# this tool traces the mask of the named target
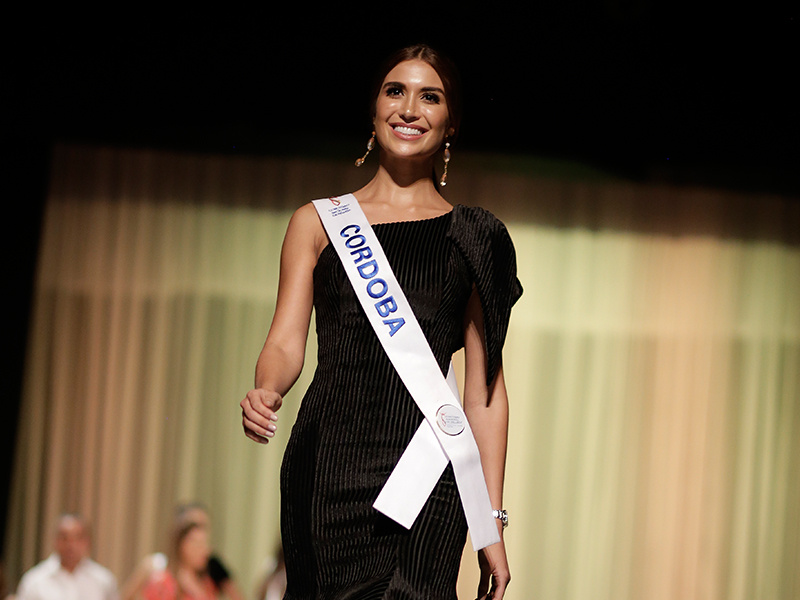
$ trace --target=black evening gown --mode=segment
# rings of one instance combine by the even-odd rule
[[[318,367],[302,403],[286,449],[281,474],[281,527],[288,581],[286,600],[455,599],[458,572],[467,529],[452,469],[449,465],[410,531],[374,510],[371,506],[423,417],[388,360],[359,304],[334,249],[329,245],[321,254],[314,272],[314,301],[318,342]],[[490,380],[496,372],[512,306],[521,294],[513,246],[504,225],[486,210],[458,205],[449,213],[432,219],[374,225],[374,230],[444,373],[453,353],[463,347],[463,316],[473,286],[480,295],[484,316]]]

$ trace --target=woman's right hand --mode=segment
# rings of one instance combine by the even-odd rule
[[[254,387],[240,403],[244,433],[251,440],[265,445],[275,435],[277,418],[276,412],[281,406],[283,397],[295,383],[303,368],[306,344],[313,307],[314,288],[313,275],[318,255],[327,243],[327,237],[313,204],[308,203],[295,211],[289,222],[281,251],[280,272],[275,311],[266,340],[257,361],[254,382]]]
[[[264,389],[259,388],[249,391],[240,404],[242,411],[242,422],[245,435],[250,439],[262,444],[267,444],[271,438],[276,434],[278,417],[276,413],[282,405],[282,396],[276,392]]]

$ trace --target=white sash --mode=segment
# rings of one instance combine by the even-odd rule
[[[358,299],[390,360],[425,418],[401,457],[374,504],[376,509],[405,527],[410,528],[439,479],[448,462],[452,463],[473,546],[476,551],[500,540],[480,461],[479,451],[460,401],[451,366],[446,380],[370,225],[353,195],[349,194],[338,198],[322,199],[313,202],[330,240],[342,263]]]

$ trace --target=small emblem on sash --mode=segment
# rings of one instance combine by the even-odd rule
[[[462,412],[455,406],[451,404],[445,404],[438,409],[436,415],[436,423],[442,431],[448,435],[455,436],[463,432],[465,428],[465,420]]]

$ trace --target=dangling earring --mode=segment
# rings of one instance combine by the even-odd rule
[[[359,167],[363,165],[367,156],[374,148],[375,141],[376,135],[375,131],[373,131],[370,139],[367,145],[367,150],[363,157],[359,158],[355,161],[355,166]]]
[[[443,187],[447,185],[447,180],[448,164],[450,160],[451,156],[450,149],[450,143],[446,141],[444,152],[444,170],[439,182],[439,186]]]

